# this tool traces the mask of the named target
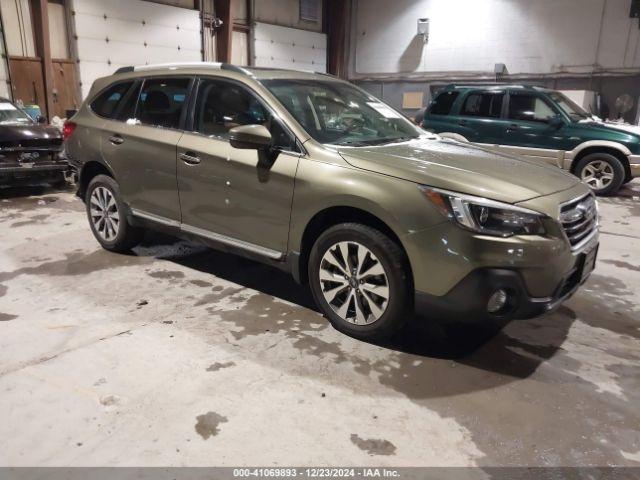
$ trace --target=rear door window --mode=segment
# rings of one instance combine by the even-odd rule
[[[555,113],[549,104],[542,98],[534,95],[526,94],[515,94],[511,93],[509,99],[508,118],[514,120],[541,122],[545,123],[555,116]]]
[[[504,93],[499,92],[473,92],[468,95],[465,100],[462,108],[459,115],[489,118],[500,118],[501,115]]]
[[[167,128],[179,128],[182,113],[185,107],[186,99],[191,79],[187,78],[154,78],[145,80],[139,98],[136,113],[136,120],[142,124]]]
[[[127,92],[133,84],[133,81],[118,83],[108,88],[102,93],[97,96],[90,105],[93,112],[102,117],[107,118],[114,118],[117,112],[118,107],[124,98]]]
[[[459,94],[459,92],[455,91],[447,91],[440,94],[435,98],[429,109],[429,114],[440,115],[447,115],[450,113],[452,106]]]

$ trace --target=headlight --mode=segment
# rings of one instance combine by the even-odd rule
[[[425,186],[420,186],[421,191],[443,214],[463,227],[484,234],[505,237],[516,235],[543,235],[545,231],[542,221],[544,215],[528,209],[488,199],[446,191]]]

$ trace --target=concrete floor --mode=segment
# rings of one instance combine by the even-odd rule
[[[636,181],[621,197],[601,200],[602,230],[599,264],[587,285],[557,312],[534,320],[514,322],[498,333],[485,327],[446,327],[421,319],[390,345],[372,345],[338,334],[313,308],[309,293],[280,271],[183,242],[152,236],[130,256],[103,252],[90,233],[81,202],[69,191],[26,189],[0,191],[0,466],[185,465],[270,465],[509,466],[640,465],[640,182]]]

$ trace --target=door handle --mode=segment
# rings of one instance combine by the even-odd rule
[[[110,137],[109,140],[113,145],[121,145],[123,142],[124,144],[124,138],[117,134]]]
[[[459,120],[458,123],[460,126],[465,126],[467,125],[467,121],[465,120]]]
[[[200,163],[201,162],[200,158],[196,156],[191,152],[185,152],[187,153],[182,153],[178,156],[183,162],[189,165],[196,165]]]
[[[512,124],[508,126],[506,130],[507,132],[511,132],[519,129],[519,126],[516,124]]]

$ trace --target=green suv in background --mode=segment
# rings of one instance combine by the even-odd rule
[[[613,194],[624,184],[640,175],[640,127],[621,123],[605,122],[590,114],[559,92],[537,87],[515,85],[463,86],[449,85],[439,92],[427,110],[422,125],[427,130],[452,139],[468,142],[502,152],[521,155],[530,159],[555,165],[569,171],[579,177],[599,195]]]
[[[96,81],[81,109],[64,127],[66,152],[79,174],[79,195],[85,202],[88,221],[96,240],[107,250],[123,252],[139,243],[145,229],[159,230],[257,260],[291,273],[297,281],[309,284],[317,305],[337,329],[359,338],[386,337],[411,318],[416,307],[434,315],[445,313],[461,320],[530,318],[554,308],[576,291],[594,268],[598,244],[597,206],[592,192],[574,176],[550,166],[495,153],[427,133],[371,95],[346,82],[327,75],[271,69],[242,68],[224,64],[200,63],[130,67]]]

